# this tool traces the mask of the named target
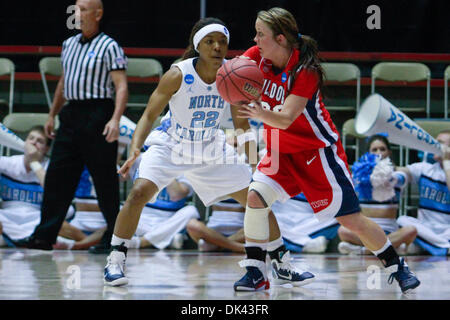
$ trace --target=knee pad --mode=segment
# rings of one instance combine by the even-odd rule
[[[270,210],[271,205],[277,200],[278,194],[270,187],[267,184],[256,181],[253,181],[249,187],[249,191],[253,190],[258,193],[267,206],[266,208],[252,208],[247,205],[244,220],[244,232],[246,237],[251,239],[260,240],[268,240],[270,231],[269,230],[269,221],[268,217]]]
[[[257,240],[268,240],[270,235],[269,226],[269,221],[268,216],[271,208],[251,208],[247,206],[244,218],[244,233],[246,238]]]
[[[269,209],[278,198],[278,193],[271,188],[271,187],[264,183],[256,181],[253,181],[250,185],[248,191],[249,189],[249,193],[252,190],[258,193],[261,198],[263,199]]]

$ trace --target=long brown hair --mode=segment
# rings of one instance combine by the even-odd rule
[[[224,26],[226,26],[224,22],[217,18],[212,17],[209,17],[201,19],[193,26],[189,39],[189,44],[184,53],[183,52],[182,60],[183,60],[199,56],[199,53],[195,50],[193,42],[194,35],[202,28],[210,24],[220,24]]]
[[[290,75],[291,79],[290,83],[293,84],[297,74],[301,67],[315,71],[318,75],[318,88],[321,89],[323,85],[324,72],[321,66],[320,61],[317,42],[310,36],[300,34],[295,18],[290,12],[282,8],[275,7],[265,11],[258,11],[257,18],[266,23],[272,31],[275,37],[280,34],[283,34],[287,40],[289,45],[292,47],[300,50],[300,55],[298,64],[293,69]]]

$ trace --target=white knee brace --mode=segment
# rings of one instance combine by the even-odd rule
[[[266,184],[259,182],[254,181],[250,184],[249,188],[249,192],[252,190],[256,191],[262,198],[267,205],[267,207],[263,208],[252,208],[247,205],[244,220],[244,231],[246,238],[257,240],[269,240],[269,221],[268,217],[270,210],[271,205],[277,200],[278,194],[270,187]]]

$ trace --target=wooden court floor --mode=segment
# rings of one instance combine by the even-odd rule
[[[237,293],[233,292],[233,283],[243,275],[243,270],[237,265],[244,255],[228,253],[202,253],[195,251],[128,250],[127,271],[130,281],[128,286],[116,288],[103,286],[103,271],[106,261],[106,255],[95,255],[80,251],[58,251],[42,253],[42,251],[6,248],[0,250],[0,300],[112,300],[306,300],[397,300],[401,299],[434,300],[450,299],[450,257],[414,256],[407,256],[408,264],[422,282],[413,294],[403,295],[395,281],[392,285],[387,284],[389,275],[374,256],[347,256],[336,254],[293,254],[293,264],[307,268],[316,275],[316,281],[303,287],[273,286],[266,292]]]

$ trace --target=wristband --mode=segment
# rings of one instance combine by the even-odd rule
[[[250,132],[247,132],[238,136],[237,137],[237,143],[239,147],[246,143],[246,142],[251,141],[255,141],[256,143],[256,137],[254,132],[252,131],[248,131]]]
[[[37,172],[38,170],[43,169],[43,167],[40,162],[36,161],[32,161],[30,164],[30,168],[34,171],[32,172]]]
[[[402,188],[406,185],[407,181],[407,175],[403,172],[399,171],[395,171],[393,174],[395,182],[395,183],[394,187],[401,188]]]
[[[443,167],[445,171],[450,170],[450,160],[443,160]]]

